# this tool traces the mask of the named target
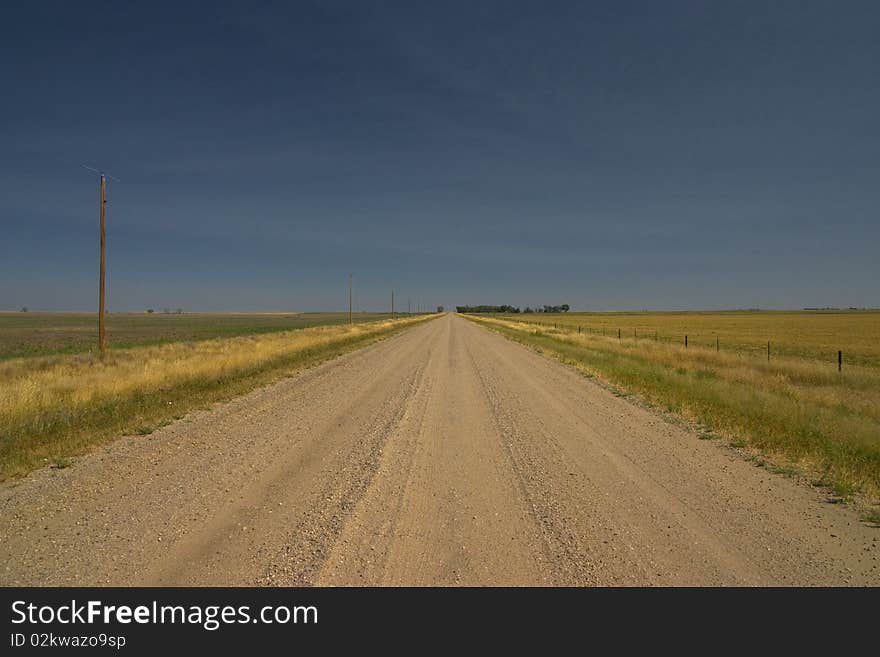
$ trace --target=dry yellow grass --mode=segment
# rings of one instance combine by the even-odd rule
[[[239,393],[285,372],[425,320],[421,317],[341,326],[325,326],[278,333],[110,351],[104,359],[92,356],[62,356],[15,359],[0,363],[0,476],[20,474],[41,463],[80,453],[93,443],[127,430],[145,432],[194,406]]]
[[[692,345],[685,349],[682,345],[644,339],[605,337],[598,333],[572,331],[568,325],[536,325],[515,320],[470,316],[506,335],[574,365],[586,374],[638,395],[641,399],[704,426],[707,436],[721,435],[736,443],[744,441],[780,464],[792,465],[835,488],[842,497],[858,492],[873,500],[880,498],[880,368],[851,365],[838,372],[835,365],[801,357],[779,356],[767,361],[748,352],[728,352]]]
[[[707,312],[619,312],[507,315],[508,319],[574,328],[580,326],[584,332],[616,337],[619,328],[623,338],[648,338],[680,346],[687,334],[690,346],[715,347],[717,339],[722,351],[731,351],[765,358],[767,342],[771,343],[772,358],[785,355],[836,365],[837,350],[843,350],[844,364],[880,367],[880,311],[739,311]]]

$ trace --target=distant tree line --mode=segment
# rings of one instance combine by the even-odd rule
[[[545,305],[541,308],[537,307],[533,309],[527,306],[523,311],[523,313],[533,313],[531,312],[539,313],[543,312],[546,313],[561,313],[570,311],[570,307],[567,303],[555,306],[549,305]]]
[[[457,312],[462,313],[519,313],[521,309],[508,305],[478,305],[476,306],[456,306]]]
[[[547,305],[535,308],[527,307],[521,311],[520,308],[509,305],[497,305],[456,306],[457,312],[462,313],[540,313],[559,313],[568,312],[571,307],[567,304],[557,305],[559,306]]]

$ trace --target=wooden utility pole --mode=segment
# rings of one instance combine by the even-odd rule
[[[395,315],[394,310],[394,292],[392,289],[391,294],[391,310],[392,318],[393,320]]]
[[[352,313],[352,301],[353,297],[352,288],[352,274],[350,274],[349,279],[349,322],[350,326],[353,322]]]
[[[103,357],[105,353],[106,332],[105,329],[105,270],[106,266],[105,255],[105,215],[106,193],[106,182],[104,174],[100,174],[100,256],[99,279],[99,307],[98,330],[98,343],[100,355]]]
[[[410,315],[411,313],[411,301],[408,297],[408,309],[407,314]]]
[[[105,306],[105,284],[106,262],[105,253],[106,231],[105,226],[106,204],[106,179],[119,180],[112,176],[90,166],[82,165],[86,169],[99,174],[99,194],[100,240],[99,291],[98,326],[98,341],[99,353],[103,357],[106,349]]]

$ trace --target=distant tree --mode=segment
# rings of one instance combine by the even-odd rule
[[[437,306],[437,313],[443,313],[444,311],[444,306],[440,305],[441,306]]]
[[[151,314],[155,313],[153,308],[148,308],[146,311],[146,313]]]
[[[510,305],[502,305],[498,306],[492,305],[480,305],[476,306],[456,306],[457,312],[464,313],[518,313],[519,309]]]
[[[29,311],[28,307],[24,306],[25,307],[22,307],[20,311],[24,313],[28,312]]]

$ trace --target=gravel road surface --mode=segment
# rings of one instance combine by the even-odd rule
[[[150,435],[121,438],[61,470],[45,469],[0,487],[0,585],[669,585],[880,584],[880,531],[863,525],[851,508],[828,503],[822,492],[757,467],[718,442],[708,441],[607,390],[567,368],[451,313],[208,410],[196,412]]]

